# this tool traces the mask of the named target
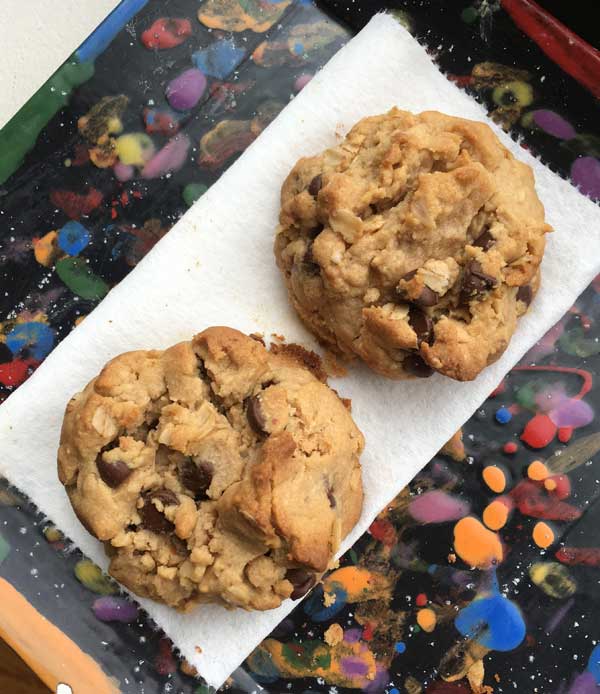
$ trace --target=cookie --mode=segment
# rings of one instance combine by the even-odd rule
[[[205,602],[262,610],[276,608],[284,599],[302,597],[327,567],[341,540],[358,521],[363,503],[359,457],[365,442],[343,401],[300,362],[299,348],[269,352],[260,342],[229,328],[216,326],[164,351],[137,351],[116,356],[67,406],[58,453],[58,474],[79,519],[92,534],[104,543],[110,562],[110,574],[135,593],[183,610]]]
[[[505,351],[518,321],[536,293],[548,226],[544,220],[544,209],[536,194],[532,169],[513,157],[487,125],[434,112],[415,114],[393,109],[388,114],[362,119],[338,146],[297,163],[285,181],[281,194],[280,224],[275,243],[275,256],[286,281],[291,301],[308,328],[332,351],[349,358],[361,357],[372,370],[392,379],[430,376],[435,370],[457,380],[471,380]]]

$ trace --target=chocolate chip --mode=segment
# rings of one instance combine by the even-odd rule
[[[415,269],[405,274],[401,279],[407,282],[411,280],[416,274],[417,273],[417,269]]]
[[[439,300],[439,295],[434,291],[425,285],[422,290],[420,294],[414,301],[417,305],[425,307],[429,307],[433,306],[437,304]]]
[[[143,526],[147,529],[156,533],[171,532],[174,530],[174,524],[166,518],[162,512],[158,510],[152,500],[157,498],[164,506],[180,504],[177,497],[173,492],[167,489],[162,489],[146,492],[143,496],[144,504],[139,511],[142,521]]]
[[[472,299],[486,291],[496,286],[497,281],[494,277],[487,274],[483,271],[480,264],[476,261],[472,261],[466,266],[465,270],[460,298],[461,304],[467,304]]]
[[[495,238],[490,234],[488,230],[485,230],[482,234],[473,241],[471,245],[487,250],[495,243]]]
[[[312,244],[308,246],[302,261],[304,270],[307,274],[312,275],[319,275],[321,268],[319,264],[314,261],[312,250]]]
[[[189,556],[190,552],[189,551],[186,542],[185,542],[175,535],[170,538],[173,549],[178,555],[183,556]]]
[[[308,193],[314,197],[317,196],[322,187],[322,175],[318,173],[311,181],[308,187]]]
[[[431,345],[433,342],[433,321],[428,315],[416,306],[411,306],[409,310],[409,323],[411,327],[417,335],[417,342],[418,346],[421,342],[425,342]]]
[[[417,354],[407,355],[401,364],[407,372],[412,375],[419,378],[429,378],[433,373],[433,369]]]
[[[533,291],[531,285],[527,285],[519,287],[516,297],[517,300],[522,302],[529,306],[533,298]]]
[[[204,361],[199,359],[198,364],[198,372],[199,376],[202,380],[207,381],[209,380],[209,377]]]
[[[205,461],[195,462],[191,460],[186,460],[179,466],[179,478],[184,487],[191,491],[195,496],[197,500],[202,500],[207,498],[206,492],[210,486],[214,472],[214,467],[211,462]]]
[[[296,600],[304,596],[314,585],[316,581],[315,575],[302,568],[294,568],[288,570],[285,577],[294,587],[290,597],[294,600]]]
[[[101,478],[109,487],[114,488],[118,487],[121,484],[129,477],[132,471],[125,462],[118,460],[114,462],[108,462],[104,460],[99,456],[96,462],[98,472]]]
[[[246,405],[246,414],[249,425],[257,434],[262,435],[268,434],[265,430],[266,421],[262,412],[260,402],[258,396],[253,396],[246,399],[245,403]]]
[[[329,504],[331,508],[336,508],[337,504],[336,499],[333,493],[333,489],[329,483],[327,483],[326,486],[326,491]]]

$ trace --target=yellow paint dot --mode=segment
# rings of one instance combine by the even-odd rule
[[[556,489],[557,485],[556,481],[550,478],[545,480],[544,485],[545,489],[549,491],[552,491]]]
[[[542,461],[536,460],[529,465],[527,473],[529,478],[535,481],[540,481],[544,480],[549,476],[549,472],[547,468]]]
[[[497,534],[487,529],[476,517],[464,517],[454,526],[454,546],[456,553],[469,566],[487,570],[493,563],[503,561],[503,550],[501,542]]]
[[[483,516],[483,520],[486,526],[492,530],[498,530],[506,524],[508,517],[509,510],[506,504],[498,500],[494,500],[484,509]]]
[[[536,545],[544,549],[548,548],[555,540],[554,533],[549,525],[540,521],[534,526],[533,533],[533,538]]]
[[[115,145],[116,152],[122,164],[128,165],[143,166],[154,153],[154,147],[153,142],[149,136],[144,133],[130,133],[122,135],[116,140]]]
[[[491,490],[496,493],[502,493],[506,487],[506,477],[502,469],[497,466],[491,465],[484,468],[482,473],[484,481]]]
[[[436,614],[432,609],[428,608],[424,608],[419,610],[417,614],[417,622],[421,629],[428,633],[432,632],[435,628],[437,620]]]

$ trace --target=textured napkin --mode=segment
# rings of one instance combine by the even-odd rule
[[[104,300],[54,351],[37,372],[0,407],[0,471],[22,490],[89,556],[104,568],[108,565],[101,545],[88,534],[74,516],[56,476],[56,453],[63,410],[70,396],[92,378],[109,358],[125,350],[165,347],[211,325],[225,324],[249,332],[277,333],[314,349],[314,342],[292,312],[271,250],[277,221],[280,185],[297,159],[335,144],[335,131],[346,131],[358,118],[397,106],[412,111],[435,109],[466,118],[486,120],[483,109],[439,72],[423,49],[392,17],[380,15],[347,44],[137,267]],[[375,515],[402,489],[476,409],[516,361],[560,318],[600,269],[600,209],[533,158],[493,125],[505,145],[535,169],[538,192],[546,207],[547,218],[557,231],[548,237],[541,290],[519,327],[502,359],[470,383],[458,383],[438,375],[413,382],[391,382],[354,366],[348,376],[333,383],[342,396],[353,398],[353,414],[368,443],[363,456],[365,504],[361,520],[342,548],[347,549],[367,528]],[[186,616],[144,599],[141,604],[208,681],[217,687],[296,604],[290,601],[268,613],[251,613],[208,605]]]

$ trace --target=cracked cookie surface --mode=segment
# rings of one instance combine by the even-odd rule
[[[136,593],[184,610],[206,601],[261,610],[277,607],[285,597],[301,598],[326,568],[341,540],[358,521],[363,503],[359,457],[365,442],[344,404],[333,391],[302,365],[292,349],[269,352],[261,343],[234,330],[218,326],[163,351],[136,351],[117,356],[67,405],[58,455],[58,471],[76,514],[90,532],[105,543],[112,576]]]
[[[308,328],[330,349],[349,358],[360,357],[375,371],[390,378],[426,377],[437,371],[457,380],[470,380],[505,351],[519,318],[527,309],[539,285],[539,270],[549,226],[544,222],[544,209],[536,194],[532,169],[512,156],[487,125],[434,112],[415,114],[393,109],[389,113],[360,120],[338,146],[312,157],[299,160],[282,187],[280,221],[275,243],[275,255],[286,282],[291,301]]]

